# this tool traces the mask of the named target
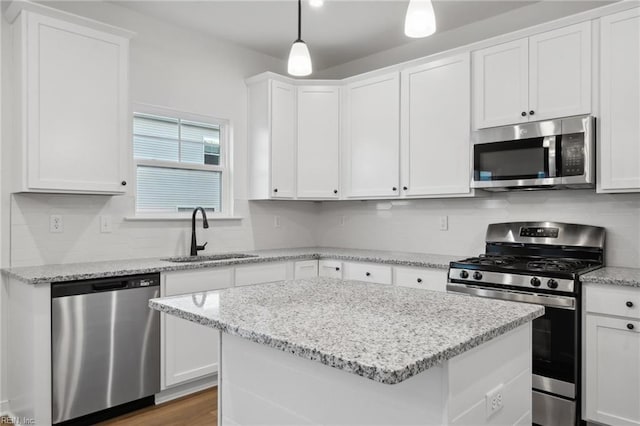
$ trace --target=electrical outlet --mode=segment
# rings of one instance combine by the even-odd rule
[[[101,216],[100,219],[100,232],[103,233],[111,233],[112,231],[112,225],[111,216]]]
[[[281,226],[281,220],[280,216],[274,216],[274,228],[280,228]]]
[[[439,219],[439,229],[442,231],[447,231],[448,229],[448,216],[444,215],[446,216],[440,216]]]
[[[63,217],[60,215],[50,215],[50,232],[53,233],[62,233],[64,232],[64,228]]]
[[[486,417],[488,418],[495,414],[498,411],[503,408],[503,384],[499,385],[490,391],[485,395],[486,401]]]

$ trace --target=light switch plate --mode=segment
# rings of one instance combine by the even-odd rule
[[[448,216],[444,215],[446,216],[440,216],[439,219],[439,229],[442,231],[447,231],[448,229]]]
[[[112,231],[112,223],[111,216],[106,216],[106,215],[100,217],[100,232],[103,233],[111,233]]]

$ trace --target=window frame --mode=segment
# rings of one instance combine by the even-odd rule
[[[189,112],[181,111],[165,107],[137,103],[132,105],[130,116],[130,157],[133,163],[133,177],[134,215],[131,219],[147,219],[151,220],[166,219],[191,219],[192,212],[177,212],[173,213],[167,212],[158,213],[137,211],[137,170],[139,166],[143,166],[174,169],[220,172],[221,190],[220,202],[222,207],[222,211],[207,212],[207,218],[212,219],[225,219],[234,218],[233,175],[232,164],[233,152],[231,120],[217,118]],[[203,164],[134,158],[134,145],[133,122],[135,114],[145,114],[179,120],[179,124],[183,121],[219,126],[220,156],[219,165]]]

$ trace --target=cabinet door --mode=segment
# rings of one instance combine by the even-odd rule
[[[338,198],[339,194],[339,181],[340,115],[340,89],[336,87],[327,87],[312,86],[298,88],[297,185],[297,194],[299,198],[325,199]]]
[[[75,24],[32,13],[27,13],[26,56],[26,132],[27,154],[26,190],[52,191],[122,193],[128,172],[127,150],[130,123],[128,101],[128,40]]]
[[[298,279],[313,278],[318,276],[318,260],[309,260],[307,261],[298,261],[294,263],[294,279]]]
[[[528,121],[528,38],[502,44],[473,52],[474,127],[483,128],[519,123]]]
[[[277,81],[271,81],[271,170],[272,198],[293,198],[295,194],[295,188],[296,126],[296,92],[294,86]]]
[[[608,192],[623,192],[640,191],[640,32],[640,7],[601,18],[601,119],[598,123],[600,128],[599,177],[599,191]]]
[[[346,129],[345,145],[346,145],[344,172],[347,197],[390,197],[399,195],[399,145],[400,129],[399,125],[400,113],[399,99],[400,95],[399,74],[394,73],[352,83],[347,86]]]
[[[588,420],[613,425],[640,425],[640,321],[596,315],[586,315],[586,414]]]
[[[162,314],[162,328],[163,388],[169,387],[217,372],[218,366],[218,349],[219,339],[217,330],[184,320],[170,315]],[[164,296],[194,293],[193,298],[194,303],[204,303],[206,299],[204,292],[233,286],[233,280],[232,269],[206,269],[202,270],[174,272],[163,274],[164,280]]]
[[[408,196],[418,196],[468,194],[470,182],[470,68],[469,53],[460,55],[405,70],[402,74],[402,142],[401,146],[402,166],[402,194]]]
[[[342,262],[334,260],[319,260],[319,268],[318,275],[321,277],[326,277],[333,278],[342,279],[343,275],[342,270]]]
[[[533,36],[529,40],[530,65],[529,86],[529,119],[533,121],[591,113],[591,21],[586,22]]]

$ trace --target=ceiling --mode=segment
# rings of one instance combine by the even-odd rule
[[[224,39],[277,58],[286,59],[291,44],[297,36],[297,2],[293,0],[217,0],[199,1],[183,0],[161,1],[152,0],[132,1],[116,1],[118,4],[156,18],[219,38]],[[326,0],[322,8],[312,8],[307,0],[303,0],[303,38],[308,44],[314,63],[315,70],[325,69],[414,41],[403,34],[404,19],[408,0]],[[433,0],[439,33],[492,17],[537,2],[525,0]]]

